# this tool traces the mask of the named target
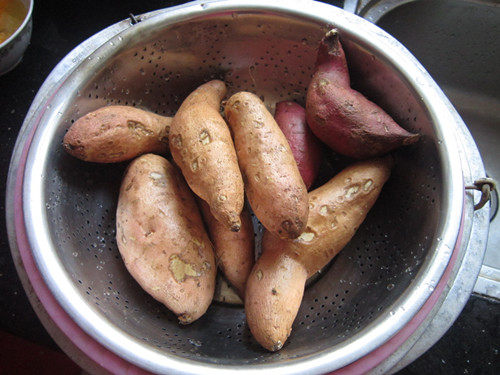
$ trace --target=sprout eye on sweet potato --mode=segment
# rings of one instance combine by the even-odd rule
[[[102,163],[109,163],[126,161],[145,153],[158,153],[163,154],[168,151],[168,137],[172,119],[130,106],[116,106],[103,107],[80,118],[70,127],[63,140],[63,146],[68,153],[84,161]]]

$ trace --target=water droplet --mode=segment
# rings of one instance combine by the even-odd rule
[[[395,311],[390,311],[390,315],[393,316],[395,315]]]
[[[109,43],[109,45],[114,46],[114,44],[111,40]]]
[[[71,254],[75,257],[78,257],[78,252],[74,252]]]
[[[189,339],[188,338],[189,343],[190,343],[195,346],[197,347],[201,347],[202,345],[202,344],[199,340]]]
[[[388,284],[386,288],[390,291],[390,290],[394,289],[395,285],[391,283],[389,284]]]
[[[98,265],[96,267],[97,270],[101,270],[104,268],[102,266]]]
[[[140,68],[139,71],[141,75],[145,75],[145,72],[143,68]]]

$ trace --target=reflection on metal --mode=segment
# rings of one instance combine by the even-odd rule
[[[478,278],[474,288],[474,292],[483,295],[498,299],[500,300],[500,270],[489,266],[483,265],[480,272],[480,277]]]
[[[392,10],[400,6],[417,0],[345,0],[344,3],[343,9],[350,12],[358,15],[370,21],[371,22],[375,23],[383,16]]]

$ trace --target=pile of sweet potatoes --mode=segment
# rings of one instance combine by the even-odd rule
[[[228,98],[221,114],[220,107],[227,92],[225,82],[215,80],[202,84],[186,98],[172,119],[132,107],[109,106],[85,115],[73,124],[64,137],[63,146],[71,155],[86,161],[104,163],[118,162],[132,159],[123,179],[119,195],[116,222],[118,247],[127,268],[142,288],[176,314],[182,324],[191,323],[205,313],[213,298],[217,266],[244,301],[249,328],[257,341],[269,351],[279,350],[287,339],[301,303],[307,278],[325,266],[351,239],[376,201],[383,186],[390,176],[393,160],[387,153],[398,147],[416,142],[419,136],[404,130],[382,109],[351,88],[346,60],[337,30],[330,30],[319,44],[315,72],[308,88],[305,109],[296,103],[288,101],[277,103],[274,117],[257,96],[249,92],[239,92]],[[352,164],[323,185],[308,193],[318,174],[322,159],[322,148],[327,146],[339,154],[362,160]],[[255,262],[254,231],[245,196],[251,209],[265,229],[260,258]],[[163,157],[169,150],[175,165]]]

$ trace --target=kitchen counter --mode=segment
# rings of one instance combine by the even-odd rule
[[[128,0],[117,1],[105,0],[91,0],[84,2],[53,0],[36,1],[33,19],[33,34],[31,42],[22,61],[14,70],[0,78],[0,128],[2,132],[0,138],[0,195],[5,198],[5,187],[10,158],[16,138],[29,107],[40,86],[53,68],[75,46],[102,29],[127,17],[129,13],[138,14],[184,2],[151,0],[141,2]],[[0,340],[2,347],[0,358],[0,371],[7,369],[23,374],[40,374],[40,367],[35,363],[45,363],[47,373],[61,373],[64,368],[69,369],[63,373],[69,373],[76,370],[41,325],[26,296],[12,260],[7,238],[5,218],[5,203],[3,197],[0,203],[0,310]],[[500,343],[499,321],[500,305],[497,301],[473,295],[455,324],[436,345],[416,361],[399,373],[404,374],[433,374],[437,373],[468,374],[493,374],[500,373],[499,355]],[[10,352],[23,350],[16,355],[7,355],[3,349],[9,346]],[[26,363],[25,358],[32,358],[32,362]],[[50,361],[42,361],[47,358],[58,358]],[[31,351],[28,356],[24,351]]]

